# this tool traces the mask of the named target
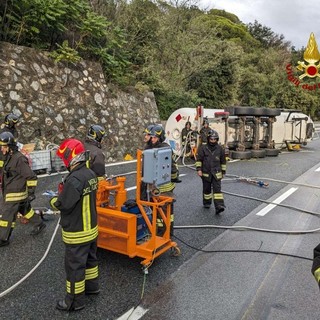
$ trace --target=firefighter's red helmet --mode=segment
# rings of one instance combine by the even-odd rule
[[[71,161],[77,159],[78,157],[79,156],[85,153],[85,149],[83,143],[76,139],[70,138],[65,140],[64,140],[59,147],[57,151],[57,156],[59,156],[62,160],[67,168],[72,164],[73,164],[79,161]],[[83,159],[79,159],[80,162]]]

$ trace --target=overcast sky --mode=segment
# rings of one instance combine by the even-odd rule
[[[320,47],[320,0],[307,0],[303,1],[299,0],[217,0],[199,0],[198,6],[202,9],[223,9],[238,16],[239,19],[244,23],[254,22],[256,20],[263,25],[269,27],[274,32],[278,34],[283,34],[286,40],[290,41],[298,50],[302,46],[306,47],[311,33],[314,32],[318,48]]]

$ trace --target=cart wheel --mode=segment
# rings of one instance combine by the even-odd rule
[[[172,247],[171,250],[171,254],[176,257],[176,256],[180,256],[181,254],[181,252],[180,248],[176,246],[177,247]]]

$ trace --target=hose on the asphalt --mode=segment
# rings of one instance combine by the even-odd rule
[[[0,293],[0,298],[4,297],[7,294],[13,290],[30,276],[41,264],[45,259],[46,258],[51,247],[56,234],[59,226],[60,218],[59,218],[56,226],[52,236],[50,240],[49,244],[43,256],[38,262],[26,275],[13,285],[11,287]]]
[[[201,252],[208,253],[257,253],[270,254],[282,256],[289,257],[306,260],[311,261],[314,259],[297,255],[283,253],[279,252],[275,252],[263,250],[259,250],[262,244],[260,245],[259,249],[255,250],[251,249],[233,249],[227,250],[223,249],[215,250],[206,250],[194,247],[175,235],[171,235],[178,240],[182,243],[194,250]]]
[[[233,226],[213,225],[196,225],[176,226],[175,224],[174,229],[208,229],[212,228],[221,229],[233,230],[242,231],[248,231],[246,230],[253,231],[266,232],[270,233],[285,234],[293,234],[291,235],[304,234],[315,233],[320,231],[320,228],[309,230],[294,230],[296,231],[288,230],[282,230],[268,229],[260,228],[245,226]]]

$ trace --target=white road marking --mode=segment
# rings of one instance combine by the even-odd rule
[[[143,308],[139,306],[135,308],[133,307],[120,317],[116,319],[118,320],[137,320],[141,318],[148,310],[149,309],[143,309]]]
[[[299,189],[297,188],[291,188],[283,194],[272,202],[275,204],[270,204],[268,205],[257,213],[256,215],[260,216],[264,216],[265,215],[275,207],[276,207],[276,205],[280,203],[292,194],[297,190]]]
[[[320,171],[320,167],[316,169],[315,172],[319,172]]]

